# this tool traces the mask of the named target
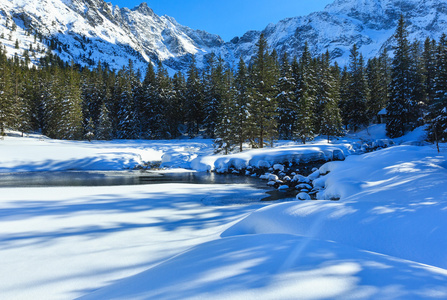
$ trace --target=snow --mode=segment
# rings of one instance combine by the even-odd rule
[[[336,148],[346,155],[345,161],[330,161],[307,177],[296,175],[298,182],[310,182],[321,189],[316,200],[298,200],[292,198],[274,202],[260,202],[266,191],[248,185],[212,184],[159,184],[132,186],[20,188],[2,188],[0,198],[0,293],[4,299],[36,298],[41,299],[202,299],[414,299],[447,299],[447,171],[447,144],[441,144],[441,153],[432,145],[421,145],[422,128],[394,142],[395,146],[357,156],[356,143],[383,138],[383,127],[378,126],[329,144],[322,139],[306,145],[280,141],[278,148],[247,151],[226,157],[212,154],[213,149],[211,140],[77,142],[52,140],[37,136],[24,137],[8,136],[0,142],[0,172],[57,170],[124,169],[145,161],[161,161],[174,167],[214,169],[255,165],[262,161],[272,167],[292,158],[329,157]]]

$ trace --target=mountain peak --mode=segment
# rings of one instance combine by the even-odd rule
[[[154,16],[155,14],[152,9],[148,6],[146,2],[144,2],[140,4],[139,5],[132,9],[132,11],[137,11],[143,14],[143,15],[150,16]]]

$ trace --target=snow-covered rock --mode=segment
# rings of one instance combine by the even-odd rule
[[[280,172],[284,171],[284,165],[280,164],[275,164],[274,163],[273,168],[275,171],[280,171]]]
[[[299,200],[311,200],[311,198],[309,194],[305,192],[300,192],[302,193],[297,194],[296,199]]]

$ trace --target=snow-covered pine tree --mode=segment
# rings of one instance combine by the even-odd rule
[[[286,139],[290,140],[293,139],[293,133],[296,131],[295,128],[297,116],[297,102],[295,96],[295,88],[296,84],[295,79],[292,75],[292,67],[289,61],[286,51],[283,56],[280,71],[280,77],[278,83],[278,87],[279,93],[276,98],[278,103],[277,116],[279,137],[282,139]]]
[[[429,136],[430,140],[435,141],[438,146],[439,141],[445,142],[447,139],[447,35],[443,34],[440,39],[437,49],[436,64],[436,74],[434,79],[435,91],[434,98],[430,106],[429,121]],[[438,150],[439,152],[439,145]]]
[[[109,115],[109,111],[105,103],[101,104],[99,119],[97,123],[96,132],[96,139],[101,140],[108,140],[112,139],[112,124]]]
[[[183,130],[181,127],[185,125],[185,118],[186,96],[185,98],[186,90],[186,81],[183,73],[180,71],[174,74],[172,82],[173,91],[172,104],[170,111],[170,120],[169,124],[173,139],[181,135]]]
[[[368,125],[369,121],[367,114],[367,104],[369,100],[370,93],[369,92],[363,57],[358,51],[357,45],[355,43],[350,51],[349,64],[349,78],[348,97],[346,105],[347,112],[345,112],[346,122],[352,130],[356,131],[364,126]]]
[[[251,111],[256,120],[256,135],[258,147],[263,148],[266,142],[269,141],[273,146],[273,141],[276,135],[277,135],[275,115],[277,104],[276,97],[276,87],[279,76],[278,72],[277,63],[269,53],[268,45],[264,35],[262,33],[257,43],[256,42],[257,49],[252,68],[252,72],[251,76],[253,81],[253,106],[251,107]]]
[[[203,123],[204,118],[203,105],[203,87],[200,79],[199,72],[196,66],[196,62],[194,56],[192,56],[189,68],[187,72],[186,91],[186,98],[185,115],[188,134],[191,137],[197,136]]]
[[[147,139],[151,137],[152,133],[152,119],[154,115],[154,107],[156,104],[156,92],[157,88],[156,75],[154,67],[151,61],[147,66],[144,78],[137,96],[139,98],[140,108],[139,112],[141,137]]]
[[[4,50],[0,46],[0,135],[2,138],[5,134],[6,127],[13,126],[15,118],[14,104],[12,99],[13,91],[11,73],[11,68],[6,57]]]
[[[239,151],[242,152],[243,148],[243,144],[249,139],[250,135],[250,130],[254,121],[250,112],[253,103],[251,95],[250,86],[250,81],[248,72],[247,67],[241,56],[240,58],[237,70],[234,81],[234,88],[235,90],[233,96],[234,100],[233,100],[235,112],[234,111],[235,119],[234,119],[236,131],[234,132],[235,136],[235,141],[239,147]]]
[[[427,38],[424,43],[424,47],[422,55],[423,65],[423,75],[425,79],[425,89],[427,97],[427,102],[429,106],[433,103],[436,93],[435,80],[437,72],[437,58],[436,60],[437,52],[437,42],[433,39]]]
[[[213,52],[207,58],[206,66],[203,77],[204,106],[204,125],[206,136],[210,138],[215,138],[215,133],[217,125],[221,120],[218,120],[219,110],[221,106],[222,97],[223,79],[223,62],[221,58],[217,58]]]
[[[306,42],[304,50],[298,64],[296,63],[296,59],[292,64],[292,68],[296,77],[297,86],[295,91],[297,102],[296,132],[294,134],[304,145],[308,140],[312,140],[316,134],[314,122],[315,118],[315,113],[314,108],[315,102],[316,84],[315,73],[312,59],[307,42]]]
[[[316,127],[320,135],[326,135],[329,142],[331,136],[338,136],[342,135],[342,122],[338,105],[340,97],[339,84],[336,79],[330,64],[330,55],[328,51],[318,60],[318,71],[317,75],[319,83],[316,89],[315,102],[319,103],[317,106],[320,111],[318,115]]]
[[[377,57],[375,57],[367,61],[366,72],[368,87],[371,92],[366,107],[366,114],[368,120],[377,122],[379,120],[376,119],[378,114],[382,109],[386,107],[387,99],[387,94],[389,81],[387,79],[387,74],[383,71],[387,68],[381,64],[383,61]]]
[[[81,96],[81,92],[80,75],[79,71],[75,69],[74,63],[72,62],[70,67],[66,70],[64,78],[64,94],[62,99],[63,105],[63,119],[59,121],[58,126],[62,127],[60,133],[60,137],[64,139],[69,139],[73,140],[82,139],[83,127],[82,101]]]
[[[235,95],[236,93],[234,85],[233,72],[228,68],[224,68],[222,59],[218,60],[217,70],[222,69],[222,78],[219,82],[217,90],[219,97],[218,121],[216,125],[215,132],[217,138],[215,141],[215,147],[216,151],[222,151],[226,154],[233,150],[238,143],[238,134],[240,131],[238,128],[238,111],[235,100]]]
[[[169,124],[170,120],[166,117],[171,109],[172,109],[171,104],[173,93],[171,80],[166,70],[160,61],[157,66],[156,83],[156,94],[154,98],[155,100],[152,105],[152,115],[150,119],[151,137],[154,139],[167,139],[172,137],[171,133],[169,130]]]
[[[408,34],[405,21],[403,15],[401,15],[394,37],[396,44],[394,48],[394,56],[391,68],[391,81],[389,91],[389,101],[387,107],[387,121],[386,125],[387,135],[392,138],[400,137],[410,130],[410,104],[411,94],[410,83],[411,73],[410,69],[411,67],[410,44],[408,40]]]
[[[115,93],[114,97],[117,105],[117,110],[116,137],[120,139],[132,139],[137,137],[138,128],[136,125],[136,114],[133,91],[131,83],[132,82],[133,70],[128,68],[123,67],[118,73],[116,79],[115,87],[114,89]]]
[[[422,57],[422,47],[419,41],[415,41],[410,44],[410,76],[409,85],[410,91],[408,124],[409,122],[410,131],[418,126],[423,124],[423,117],[424,113],[427,109],[428,102],[426,89],[424,72],[423,71],[424,67],[424,63]]]

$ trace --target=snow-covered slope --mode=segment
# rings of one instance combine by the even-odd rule
[[[109,64],[113,68],[119,69],[131,59],[137,67],[144,66],[149,59],[153,61],[162,60],[165,65],[174,69],[180,69],[188,60],[188,54],[195,54],[206,51],[210,46],[215,47],[224,43],[219,36],[210,34],[203,31],[196,31],[178,24],[173,18],[166,16],[157,16],[144,2],[134,9],[120,8],[102,0],[0,0],[0,34],[5,33],[0,41],[7,46],[9,54],[19,53],[19,55],[32,44],[35,50],[39,39],[33,45],[34,35],[42,35],[43,39],[39,46],[46,48],[51,44],[62,58],[68,61],[72,60],[83,65],[95,64],[100,60]],[[21,49],[14,49],[16,39],[19,40]],[[11,30],[14,22],[17,26],[16,30]],[[29,37],[26,32],[32,33]]]
[[[262,32],[251,31],[240,37],[235,38],[221,49],[221,54],[230,60],[242,56],[247,61],[253,56],[256,50],[256,43],[261,33],[265,35],[271,48],[276,49],[279,54],[286,52],[291,56],[300,55],[306,41],[308,42],[311,50],[314,54],[320,54],[329,51],[332,57],[341,64],[345,64],[349,56],[349,51],[355,42],[365,57],[369,58],[377,55],[384,46],[390,49],[391,38],[397,26],[397,22],[401,14],[405,15],[408,26],[410,40],[416,39],[424,41],[426,37],[438,38],[443,32],[447,32],[447,3],[442,0],[409,0],[405,1],[395,0],[336,0],[322,11],[313,13],[307,16],[284,19],[276,24],[270,24]]]
[[[36,48],[47,49],[52,42],[54,48],[63,59],[86,65],[94,65],[100,60],[109,64],[113,68],[119,69],[131,59],[138,68],[144,67],[148,60],[161,61],[171,70],[185,70],[192,55],[196,55],[200,65],[206,55],[213,52],[224,57],[229,64],[235,65],[241,56],[248,62],[254,54],[261,31],[250,31],[225,43],[219,36],[199,30],[195,30],[179,24],[172,17],[156,15],[144,2],[134,9],[120,8],[102,0],[0,0],[0,42],[7,47],[8,55],[20,54],[32,44],[34,54]],[[400,13],[405,16],[409,25],[410,39],[423,40],[427,37],[438,39],[443,32],[447,32],[447,3],[443,0],[336,0],[322,11],[305,16],[284,19],[276,24],[269,24],[262,32],[266,37],[271,48],[276,49],[279,54],[286,52],[291,56],[300,55],[306,41],[315,55],[329,50],[333,58],[343,65],[347,61],[350,49],[355,42],[365,57],[369,58],[378,54],[383,47],[390,48],[391,37],[395,30]],[[33,40],[35,34],[43,36],[42,43]],[[20,49],[15,49],[15,40],[20,42]],[[13,22],[17,25],[17,30],[11,31]],[[36,59],[44,53],[35,53]]]

